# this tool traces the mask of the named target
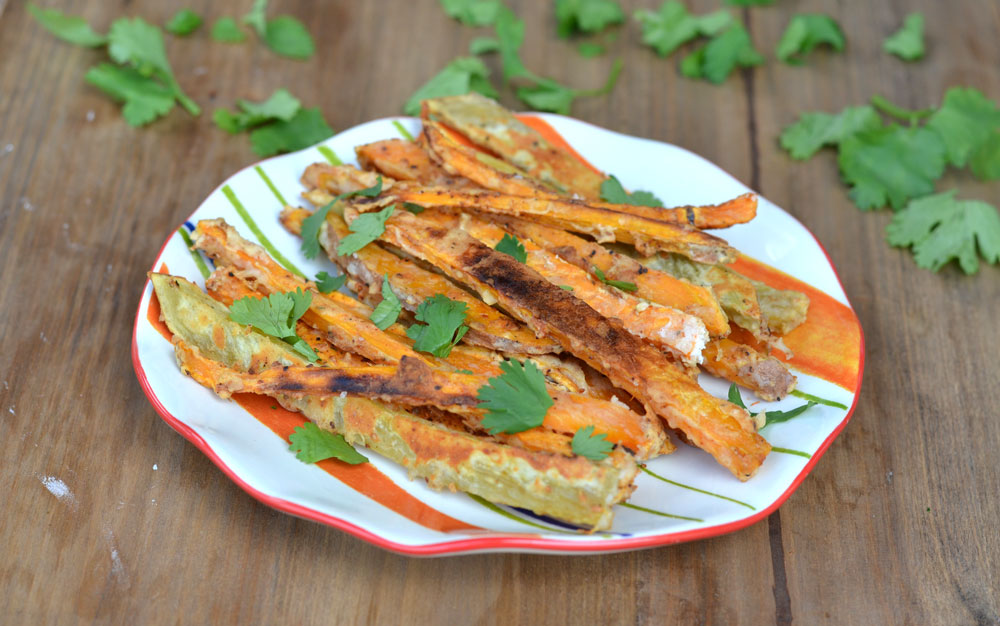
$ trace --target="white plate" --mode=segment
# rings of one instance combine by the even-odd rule
[[[647,468],[675,484],[640,473],[630,504],[685,518],[662,516],[619,505],[611,532],[588,535],[569,532],[565,526],[509,507],[490,507],[462,493],[443,493],[431,490],[423,481],[409,481],[403,468],[366,450],[373,471],[399,488],[351,487],[319,467],[299,462],[282,439],[237,404],[222,400],[178,371],[170,344],[147,319],[152,289],[147,280],[139,305],[133,336],[133,361],[140,383],[159,414],[252,496],[280,510],[333,526],[385,548],[407,554],[431,555],[493,551],[588,553],[635,549],[698,539],[734,531],[767,516],[789,496],[849,420],[860,385],[864,353],[860,327],[846,339],[858,353],[857,380],[849,390],[797,370],[800,390],[850,406],[847,410],[818,405],[795,420],[771,426],[762,433],[775,446],[798,450],[810,457],[773,452],[755,477],[743,484],[702,451],[682,445],[676,453],[650,461]],[[223,217],[248,239],[261,242],[226,194],[234,196],[273,246],[309,277],[322,270],[339,273],[327,259],[308,260],[301,255],[299,240],[284,230],[277,219],[282,202],[299,203],[300,177],[307,165],[324,159],[329,150],[346,162],[353,162],[355,145],[400,135],[397,123],[416,134],[420,122],[410,117],[371,121],[345,131],[312,148],[263,161],[230,177],[199,206],[182,229],[204,218]],[[747,187],[705,159],[672,145],[621,135],[560,115],[539,115],[597,168],[615,174],[626,187],[653,190],[668,206],[720,202],[748,191]],[[828,257],[812,234],[789,214],[762,198],[756,220],[718,232],[744,253],[769,264],[829,295],[855,325],[856,319]],[[179,232],[171,233],[153,266],[203,284],[202,273]],[[725,397],[728,384],[704,375],[701,383],[712,393]],[[803,402],[790,397],[767,408],[789,409]],[[755,399],[744,391],[748,403]]]

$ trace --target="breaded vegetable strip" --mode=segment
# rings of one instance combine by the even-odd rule
[[[552,188],[530,179],[526,173],[480,151],[463,144],[453,138],[450,132],[439,124],[425,120],[422,135],[428,147],[440,161],[446,171],[472,181],[483,188],[508,194],[529,196],[541,191],[551,191]],[[426,185],[434,185],[434,181],[416,178],[416,181]]]
[[[709,395],[661,352],[628,332],[617,321],[603,317],[583,302],[508,255],[492,250],[462,231],[442,229],[406,212],[397,212],[387,222],[383,239],[434,265],[503,307],[538,333],[554,338],[567,350],[592,366],[683,433],[695,445],[707,451],[741,480],[746,480],[757,471],[770,449],[768,443],[753,431],[748,413],[737,406]]]
[[[762,282],[750,280],[755,289],[762,314],[771,332],[779,336],[784,336],[806,321],[810,301],[808,296],[804,293],[792,290],[778,290]]]
[[[701,319],[672,308],[650,303],[598,282],[586,271],[537,246],[530,240],[523,240],[527,265],[554,284],[570,288],[574,296],[585,302],[603,316],[617,319],[630,332],[668,350],[685,363],[696,364],[702,359],[701,353],[708,340],[708,333]],[[472,216],[464,215],[455,220],[461,228],[489,247],[495,248],[505,234],[504,229]],[[443,215],[429,210],[423,218],[449,228],[447,215],[443,224],[439,219]]]
[[[349,165],[336,166],[325,163],[314,163],[307,167],[300,180],[307,189],[322,189],[331,192],[335,195],[349,191],[356,191],[376,185],[380,175],[375,172],[361,170]],[[396,183],[392,178],[382,177],[383,183],[383,192],[389,189]]]
[[[344,393],[403,406],[429,406],[461,414],[472,419],[471,424],[478,427],[484,412],[478,408],[477,390],[488,383],[489,376],[478,374],[451,373],[433,369],[411,358],[404,358],[398,366],[375,365],[318,367],[314,366],[290,366],[270,368],[249,375],[217,365],[211,360],[200,360],[198,354],[187,351],[182,346],[175,349],[180,363],[188,369],[200,371],[203,378],[212,381],[212,389],[223,398],[233,393],[246,392],[270,395],[285,393],[329,396]],[[624,405],[579,395],[550,390],[554,405],[546,413],[542,428],[571,435],[582,427],[593,425],[596,432],[608,433],[608,441],[625,446],[644,459],[660,453],[664,446],[662,431],[643,428],[643,419]]]
[[[495,502],[524,508],[598,530],[609,528],[613,519],[612,506],[630,496],[637,468],[632,457],[619,448],[598,464],[583,458],[533,452],[474,437],[363,398],[327,398],[281,395],[276,399],[288,409],[299,411],[321,428],[342,434],[351,444],[360,444],[408,468],[411,476],[425,478],[432,488],[465,491]],[[181,278],[153,273],[149,274],[160,303],[163,319],[177,338],[197,348],[205,356],[240,372],[277,365],[304,365],[304,360],[280,341],[230,321],[225,308],[201,292],[197,286]]]
[[[675,224],[594,206],[581,201],[550,194],[537,193],[531,197],[518,196],[489,191],[456,191],[445,188],[423,187],[400,183],[377,198],[355,201],[356,205],[374,208],[397,202],[410,202],[427,208],[467,209],[494,214],[526,218],[561,228],[590,235],[599,241],[617,241],[633,244],[642,252],[651,254],[658,251],[676,252],[711,264],[735,261],[735,251],[723,240],[683,224]]]
[[[509,111],[494,101],[475,93],[463,95],[426,100],[423,118],[436,119],[456,130],[475,144],[499,156],[506,161],[525,171],[532,177],[553,185],[562,191],[573,190],[589,199],[600,200],[600,186],[605,177],[593,171],[564,149],[553,145],[540,134],[520,121]]]
[[[708,288],[690,283],[663,272],[649,269],[630,257],[607,249],[601,245],[560,229],[517,218],[501,218],[499,223],[522,239],[528,239],[563,259],[587,271],[593,271],[593,266],[601,269],[609,279],[634,283],[637,288],[635,295],[644,299],[677,309],[700,318],[712,336],[723,336],[729,333],[729,321],[715,297]]]
[[[335,252],[340,241],[350,233],[342,217],[331,211],[320,231],[320,243],[332,261],[339,265],[346,273],[365,284],[367,293],[380,295],[383,276],[387,277],[394,292],[405,309],[414,312],[425,299],[441,294],[451,299],[465,303],[467,307],[466,322],[470,328],[464,338],[465,342],[504,352],[524,354],[542,354],[560,351],[560,346],[551,340],[539,338],[520,323],[484,303],[442,276],[424,269],[412,262],[400,258],[376,245],[369,245],[348,256],[338,256]],[[287,208],[280,214],[283,225],[291,232],[300,234],[302,220],[310,214],[306,211]]]
[[[469,181],[459,177],[451,176],[439,165],[431,159],[427,151],[419,144],[401,139],[389,139],[358,146],[355,150],[358,161],[364,170],[376,170],[393,179],[415,181],[427,184],[456,187],[469,186]]]
[[[587,203],[593,206],[668,222],[689,225],[699,229],[723,228],[751,221],[756,215],[758,199],[755,193],[746,193],[720,204],[699,206],[689,205],[678,207],[651,207],[639,205],[625,205],[592,201]]]
[[[298,288],[314,292],[310,306],[302,318],[307,324],[324,332],[331,343],[345,352],[352,352],[373,361],[395,363],[405,355],[427,360],[398,339],[380,330],[366,317],[351,312],[357,302],[342,293],[321,294],[312,283],[290,273],[271,259],[263,249],[239,236],[237,232],[222,219],[200,221],[193,234],[195,247],[204,251],[221,265],[242,271],[244,279],[254,279],[254,289],[266,293],[293,291]]]
[[[726,338],[721,338],[710,342],[703,352],[704,358],[702,365],[709,373],[729,381],[737,383],[751,389],[764,401],[775,401],[784,398],[795,388],[796,377],[790,373],[780,360],[762,353],[751,347]]]
[[[644,264],[651,268],[666,272],[674,276],[711,289],[730,320],[737,325],[747,330],[757,339],[766,342],[769,337],[768,329],[762,314],[754,286],[747,278],[724,266],[698,263],[679,255],[661,254],[639,260]]]

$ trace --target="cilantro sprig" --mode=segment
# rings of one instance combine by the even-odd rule
[[[593,461],[600,461],[607,457],[614,448],[614,443],[606,441],[607,433],[602,433],[594,434],[595,427],[591,424],[578,430],[574,435],[571,441],[571,448],[573,453],[577,455],[582,456]]]
[[[305,463],[313,463],[330,458],[334,458],[352,465],[368,462],[368,458],[361,454],[340,435],[321,429],[312,422],[306,422],[300,426],[296,427],[289,436],[290,445],[288,449],[296,453],[296,458]]]
[[[905,19],[902,27],[882,43],[884,51],[907,61],[915,61],[921,59],[925,54],[926,48],[924,40],[924,29],[925,19],[922,13],[911,13]]]
[[[471,26],[486,26],[494,23],[500,10],[503,6],[502,0],[440,0],[441,7],[449,16],[464,24]]]
[[[218,127],[230,133],[235,134],[265,123],[276,120],[287,121],[293,118],[301,107],[300,101],[284,88],[277,88],[269,98],[261,102],[254,102],[243,99],[236,100],[239,111],[232,111],[225,109],[216,109],[212,118]]]
[[[599,32],[612,25],[623,23],[625,16],[619,3],[614,0],[556,0],[555,7],[558,35],[563,38],[567,38],[576,33],[586,33],[591,34]]]
[[[732,24],[711,39],[707,44],[688,55],[681,63],[681,73],[690,78],[701,78],[716,84],[722,84],[736,67],[746,68],[762,64],[765,58],[754,48],[749,33],[742,23],[734,20]]]
[[[489,71],[485,64],[479,59],[474,57],[460,57],[453,60],[439,72],[414,92],[406,102],[403,109],[405,114],[414,116],[419,115],[421,102],[426,99],[437,98],[476,92],[491,98],[497,98],[499,94],[489,80]]]
[[[164,28],[173,35],[182,37],[189,35],[199,28],[203,22],[202,17],[190,9],[186,8],[180,10],[165,24]]]
[[[496,245],[494,249],[499,252],[506,254],[514,258],[521,263],[527,262],[527,253],[524,245],[514,236],[506,232],[500,242]]]
[[[642,30],[642,43],[651,47],[662,57],[668,56],[682,45],[700,36],[714,36],[732,24],[733,20],[732,16],[728,11],[722,10],[703,15],[692,15],[684,4],[678,0],[668,0],[662,4],[657,12],[641,9],[635,12],[634,17],[640,23]]]
[[[295,331],[296,322],[308,309],[312,300],[312,292],[303,292],[300,288],[293,292],[280,293],[276,292],[262,298],[247,296],[233,302],[229,310],[229,318],[237,323],[251,326],[260,332],[288,343],[294,350],[311,362],[315,362],[319,358],[308,343],[297,335]]]
[[[479,407],[485,409],[486,413],[481,425],[491,434],[504,433],[510,434],[524,431],[541,425],[548,410],[554,404],[546,388],[544,375],[532,361],[507,360],[500,364],[502,375],[488,379],[487,383],[478,390]]]
[[[627,292],[633,292],[637,291],[637,285],[631,282],[608,279],[603,271],[596,266],[592,266],[592,270],[597,278],[604,284],[608,285]]]
[[[382,299],[375,308],[370,316],[370,320],[381,330],[386,330],[396,322],[401,311],[401,304],[399,299],[391,288],[387,275],[384,275],[381,290]]]
[[[71,16],[54,9],[42,9],[30,2],[27,6],[28,11],[37,22],[52,34],[61,39],[70,43],[87,47],[99,47],[107,44],[107,37],[94,31],[85,19],[77,16]]]
[[[182,106],[193,115],[200,115],[200,107],[185,94],[177,82],[166,54],[162,32],[158,27],[138,18],[121,18],[112,23],[108,36],[108,52],[112,59],[120,64],[131,66],[144,76],[154,77],[170,90]]]
[[[301,231],[302,242],[301,251],[307,258],[312,259],[318,255],[320,248],[318,237],[320,229],[332,207],[338,202],[353,196],[375,197],[382,192],[382,179],[379,175],[375,185],[368,188],[340,194],[334,198],[303,221]],[[382,231],[368,241],[349,252],[341,252],[342,249],[350,249],[351,246],[344,248],[344,242],[352,236],[345,237],[338,247],[337,255],[351,254],[379,236],[384,230],[384,218],[382,223]],[[350,228],[353,233],[360,232],[365,222],[355,228],[354,224],[369,214],[363,214],[357,218]]]
[[[432,297],[424,300],[417,308],[415,319],[423,324],[414,324],[406,330],[407,336],[414,340],[414,350],[429,353],[440,358],[447,358],[453,348],[464,336],[469,329],[465,324],[467,305],[463,302],[453,300],[442,294],[437,294]]]
[[[242,19],[243,23],[251,27],[270,49],[279,55],[301,60],[310,58],[315,50],[315,44],[308,30],[298,19],[287,15],[282,15],[270,20],[266,18],[267,0],[255,0],[250,11]]]
[[[335,276],[330,276],[327,271],[322,271],[316,274],[316,284],[317,288],[321,293],[326,294],[336,291],[343,287],[346,281],[346,275],[342,274]]]
[[[601,183],[600,189],[601,199],[606,202],[638,206],[663,207],[663,202],[653,192],[638,190],[631,193],[627,192],[615,176],[611,175]]]
[[[803,63],[803,58],[819,45],[826,44],[834,50],[839,52],[843,50],[846,44],[846,39],[842,30],[838,23],[828,15],[820,14],[798,14],[792,17],[776,47],[775,54],[779,60],[792,65],[799,65]]]
[[[771,424],[783,422],[793,419],[818,403],[810,400],[805,404],[788,411],[781,411],[779,410],[750,413],[751,417],[756,417],[762,413],[765,415],[764,422],[757,430],[762,430]],[[732,403],[746,410],[748,410],[742,398],[738,386],[734,383],[729,387],[728,400]]]

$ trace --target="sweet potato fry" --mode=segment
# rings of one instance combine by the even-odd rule
[[[358,146],[354,149],[360,166],[366,170],[376,170],[393,179],[414,181],[429,184],[461,188],[470,185],[469,181],[460,177],[450,175],[430,157],[429,153],[419,144],[401,139],[388,139]]]
[[[552,144],[537,132],[519,120],[510,112],[494,101],[475,93],[465,95],[425,100],[425,119],[435,118],[467,137],[472,143],[491,152],[528,173],[532,177],[555,186],[562,191],[573,190],[585,197],[596,200],[600,198],[600,186],[605,177],[593,171],[565,150]]]
[[[744,386],[752,390],[762,399],[766,401],[780,400],[789,394],[795,387],[796,379],[780,360],[762,353],[750,346],[738,343],[728,338],[722,338],[711,341],[705,348],[703,366],[707,372],[724,379]]]
[[[412,476],[424,478],[432,488],[465,491],[499,503],[522,507],[596,529],[609,528],[613,518],[612,505],[627,498],[638,470],[632,457],[619,448],[599,464],[580,457],[532,452],[458,432],[368,399],[347,397],[324,398],[304,396],[278,395],[276,399],[287,409],[300,412],[323,429],[340,433],[351,443],[360,444],[408,468]],[[164,320],[176,339],[196,348],[202,355],[240,373],[276,365],[304,365],[304,360],[284,343],[227,320],[226,309],[183,278],[150,273]]]
[[[615,384],[631,394],[674,428],[681,430],[691,442],[707,451],[741,480],[746,480],[757,471],[770,449],[766,441],[752,430],[748,413],[737,406],[709,395],[658,350],[630,334],[617,321],[605,318],[570,293],[549,282],[535,271],[505,254],[497,252],[461,231],[442,229],[406,212],[398,212],[387,221],[383,239],[428,262],[502,306],[537,332],[559,341],[564,348],[607,376]]]

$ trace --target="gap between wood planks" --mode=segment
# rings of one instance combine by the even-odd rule
[[[793,621],[788,587],[782,536],[780,508],[767,517],[769,542],[772,562],[773,593],[775,608],[775,620],[778,625],[790,625]],[[751,170],[750,185],[755,192],[761,193],[760,158],[755,102],[755,80],[754,67],[741,69],[747,103],[747,130],[749,142]],[[753,33],[750,10],[745,7],[742,11],[744,23],[752,38]]]

